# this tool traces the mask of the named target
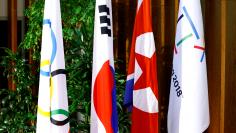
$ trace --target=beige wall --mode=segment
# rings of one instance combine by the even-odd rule
[[[7,0],[0,0],[0,17],[7,17],[8,12],[7,8],[8,10],[7,6],[8,8],[7,4]]]
[[[0,18],[7,18],[8,14],[8,6],[7,3],[8,5],[8,0],[0,0]],[[25,0],[17,0],[17,14],[18,18],[22,18],[24,15],[23,11],[24,9],[24,4]]]

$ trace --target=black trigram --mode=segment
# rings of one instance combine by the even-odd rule
[[[107,34],[110,38],[111,36],[111,29],[110,29],[107,27],[110,26],[111,26],[111,22],[110,18],[107,17],[110,16],[110,12],[108,7],[106,6],[108,5],[101,5],[97,8],[99,8],[99,13],[107,12],[105,13],[108,15],[104,15],[100,16],[100,24],[106,23],[108,25],[108,26],[104,26],[101,27],[101,34]]]

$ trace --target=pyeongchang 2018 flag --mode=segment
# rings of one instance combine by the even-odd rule
[[[116,95],[115,80],[114,76],[115,72],[114,70],[113,49],[113,44],[112,15],[111,0],[96,0],[95,15],[94,35],[93,54],[93,63],[92,78],[91,111],[91,120],[90,133],[118,133],[118,120],[116,100]]]
[[[38,99],[37,122],[37,126],[36,133],[69,133],[69,120],[68,103],[67,94],[66,79],[65,70],[64,53],[62,31],[61,19],[60,6],[60,0],[45,0],[44,14],[43,25],[42,38],[41,55],[40,70],[39,93]]]
[[[157,77],[156,52],[153,33],[152,29],[151,20],[150,8],[151,2],[150,0],[138,0],[137,10],[133,34],[128,71],[126,86],[124,101],[125,106],[132,110],[132,118],[131,133],[158,133],[158,90]]]
[[[209,114],[208,91],[207,78],[205,48],[204,34],[202,17],[201,6],[200,0],[190,0],[192,1],[181,0],[179,6],[179,11],[174,49],[173,66],[171,81],[170,97],[169,101],[168,118],[168,133],[201,133],[205,131],[209,125]]]

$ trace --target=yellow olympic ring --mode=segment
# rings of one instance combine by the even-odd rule
[[[53,96],[54,90],[54,88],[52,76],[50,76],[50,103],[51,101]]]
[[[46,117],[50,118],[48,117],[50,117],[50,112],[48,112],[44,111],[41,107],[38,106],[38,113],[43,116]]]
[[[44,60],[40,63],[40,67],[43,67],[47,65],[50,65],[50,61],[48,60]]]

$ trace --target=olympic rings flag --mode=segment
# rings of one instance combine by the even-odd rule
[[[116,96],[116,92],[114,75],[115,71],[114,71],[113,48],[112,13],[111,0],[96,0],[95,15],[94,33],[93,54],[93,68],[92,73],[91,108],[91,120],[90,133],[118,133],[118,118],[117,113]]]
[[[42,38],[41,55],[40,70],[39,93],[38,99],[37,122],[36,133],[69,133],[69,117],[68,106],[67,91],[65,70],[64,53],[62,31],[61,19],[60,4],[60,0],[45,0],[44,13],[43,25]]]
[[[207,80],[206,62],[205,53],[205,46],[203,24],[202,18],[201,5],[200,0],[180,0],[179,9],[179,13],[178,17],[174,50],[173,65],[170,94],[168,114],[168,133],[201,133],[205,131],[209,125],[210,122],[209,117],[208,89]]]
[[[137,0],[137,9],[134,28],[130,56],[126,86],[124,101],[125,106],[132,110],[132,118],[131,133],[158,133],[158,89],[156,57],[156,52],[151,20],[151,7],[150,9],[151,1],[149,0]]]

